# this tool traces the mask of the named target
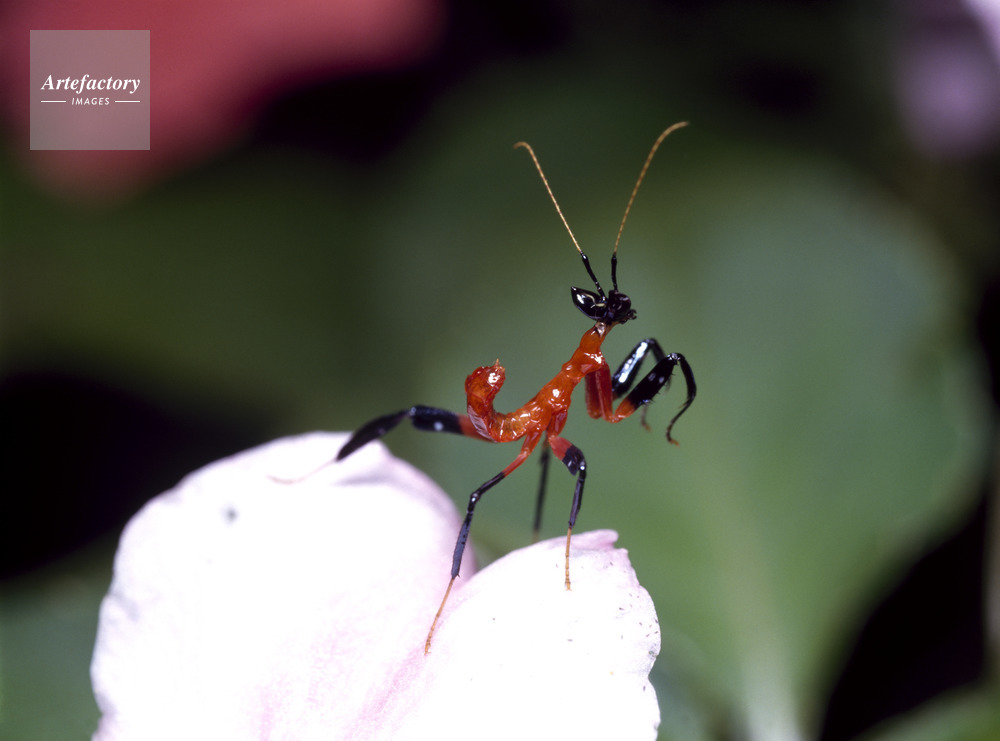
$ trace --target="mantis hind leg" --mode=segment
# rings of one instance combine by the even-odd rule
[[[467,415],[461,415],[442,409],[416,405],[404,410],[379,417],[367,423],[358,429],[338,452],[335,460],[342,460],[370,442],[382,437],[397,426],[405,419],[409,419],[416,430],[454,433],[482,439],[481,435],[476,431]]]
[[[569,566],[570,545],[572,533],[582,502],[583,490],[586,477],[586,460],[581,450],[567,440],[556,436],[549,436],[548,442],[554,453],[570,472],[577,477],[568,523],[565,553],[565,588],[570,591],[571,585]]]
[[[433,636],[446,604],[455,581],[459,576],[461,564],[470,531],[475,508],[486,492],[505,478],[528,458],[533,450],[539,438],[535,437],[525,441],[519,454],[507,467],[485,482],[472,492],[469,498],[466,515],[463,521],[454,549],[450,579],[444,595],[428,633],[424,648],[425,654],[429,653]]]
[[[551,455],[551,448],[546,437],[542,442],[542,448],[540,460],[541,474],[540,482],[536,500],[535,513],[532,532],[532,543],[538,542],[541,525],[544,501],[547,483],[548,466]]]

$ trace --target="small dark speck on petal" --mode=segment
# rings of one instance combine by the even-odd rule
[[[226,521],[230,523],[234,522],[238,515],[237,510],[233,507],[228,507],[224,512],[224,516]]]

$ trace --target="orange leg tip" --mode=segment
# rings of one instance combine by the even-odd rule
[[[571,527],[567,533],[567,538],[565,552],[565,587],[566,591],[571,591],[570,570],[569,562],[570,560],[570,547],[572,531]]]
[[[441,617],[455,580],[453,576],[449,583],[437,612],[435,616],[425,641],[424,650],[424,655],[429,654],[432,641],[437,625]]]
[[[429,631],[424,645],[424,650],[423,652],[426,657],[430,653],[431,647],[432,642],[438,620],[438,618],[436,617]]]

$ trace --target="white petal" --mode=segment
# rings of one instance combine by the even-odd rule
[[[447,581],[459,520],[452,503],[423,475],[374,444],[291,485],[271,478],[300,476],[336,454],[345,436],[316,434],[270,444],[205,467],[150,503],[127,526],[117,555],[113,585],[103,604],[92,670],[95,694],[104,716],[94,739],[272,739],[508,737],[516,730],[560,737],[604,728],[612,738],[654,738],[659,711],[647,675],[660,643],[652,602],[636,581],[624,551],[612,549],[613,532],[575,535],[571,564],[574,588],[566,593],[562,579],[564,539],[557,539],[508,555],[474,578],[470,550],[428,657],[422,654],[424,638]]]
[[[153,499],[128,525],[118,550],[112,587],[103,604],[92,672],[95,694],[103,713],[97,739],[227,739],[328,737],[329,727],[349,728],[379,696],[384,680],[406,654],[420,654],[429,618],[435,612],[450,566],[452,548],[459,524],[453,505],[428,478],[374,444],[292,486],[270,478],[302,475],[336,454],[345,436],[318,434],[277,442],[210,465],[186,478],[172,491]],[[475,571],[470,559],[463,566],[463,575]]]
[[[660,632],[652,600],[638,582],[625,550],[612,548],[618,534],[609,530],[573,535],[571,557],[572,591],[564,590],[564,538],[556,538],[514,552],[489,566],[470,580],[447,610],[424,666],[387,712],[377,739],[475,738],[480,739],[655,739],[660,718],[656,695],[647,678],[660,648]]]

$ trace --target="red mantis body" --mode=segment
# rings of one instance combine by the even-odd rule
[[[564,457],[572,444],[559,436],[565,425],[574,389],[582,381],[586,380],[586,402],[590,416],[614,423],[625,419],[635,411],[635,405],[626,398],[614,411],[610,368],[601,351],[601,346],[610,329],[609,325],[599,323],[584,334],[572,357],[552,380],[545,384],[531,400],[514,412],[500,413],[493,408],[493,401],[505,381],[505,369],[498,363],[477,369],[466,379],[469,430],[463,429],[464,434],[497,442],[511,442],[523,439],[521,452],[502,472],[506,476],[519,466],[532,452],[544,434],[547,444],[560,460]]]
[[[586,473],[586,461],[581,451],[560,435],[565,425],[574,389],[584,380],[589,415],[616,424],[641,408],[643,426],[646,406],[658,392],[668,386],[673,370],[679,366],[687,384],[687,399],[667,426],[666,439],[676,444],[671,435],[673,425],[695,399],[696,387],[691,367],[680,353],[665,354],[656,339],[641,340],[613,375],[600,349],[611,328],[637,317],[628,296],[618,290],[616,273],[618,241],[636,194],[656,150],[667,135],[685,124],[679,123],[662,132],[649,153],[627,205],[611,257],[612,291],[605,293],[567,223],[530,146],[522,142],[515,146],[527,149],[597,291],[571,287],[573,302],[595,325],[584,334],[569,361],[529,402],[509,413],[498,412],[492,404],[505,380],[505,371],[499,362],[476,369],[466,380],[467,414],[461,414],[420,405],[375,419],[358,429],[336,456],[339,461],[374,439],[380,438],[406,418],[419,430],[455,433],[497,443],[523,440],[521,450],[509,465],[470,494],[466,516],[456,541],[450,580],[425,642],[425,652],[429,651],[433,635],[459,570],[476,505],[484,493],[519,467],[542,441],[542,480],[536,506],[535,533],[539,527],[550,450],[577,478],[568,525],[565,555],[565,589],[570,589],[569,559],[571,535],[580,508]],[[657,364],[636,384],[642,362],[651,353]],[[615,399],[627,394],[616,407]]]

